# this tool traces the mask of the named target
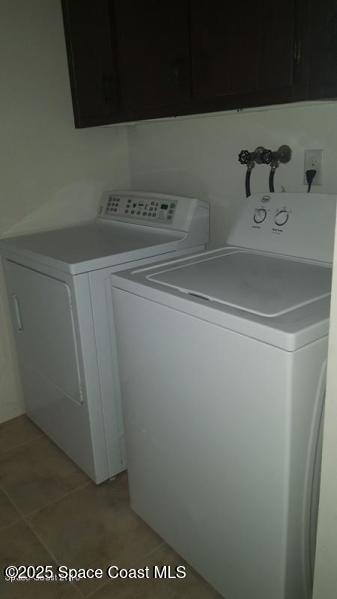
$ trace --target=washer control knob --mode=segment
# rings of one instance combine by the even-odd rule
[[[283,209],[278,212],[277,213],[274,219],[274,223],[278,226],[284,226],[288,221],[289,217],[289,213],[287,210]]]
[[[260,224],[264,222],[266,218],[267,214],[267,213],[266,209],[262,208],[256,208],[254,214],[254,222],[258,224]]]

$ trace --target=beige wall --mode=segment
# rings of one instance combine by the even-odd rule
[[[230,112],[225,114],[138,124],[128,128],[130,163],[133,186],[148,189],[154,188],[163,191],[200,195],[211,202],[212,225],[211,230],[213,242],[218,245],[224,242],[233,213],[239,203],[244,197],[244,180],[245,168],[238,163],[237,157],[240,150],[244,148],[252,150],[259,144],[276,150],[283,143],[288,143],[294,152],[290,164],[281,165],[275,177],[275,191],[303,191],[304,149],[323,148],[323,184],[312,191],[330,192],[337,191],[337,140],[335,124],[337,120],[337,103],[321,103],[238,112]],[[269,168],[265,166],[257,166],[252,172],[252,191],[267,191]]]
[[[7,235],[22,231],[52,227],[78,220],[85,220],[93,215],[101,190],[111,187],[124,187],[129,185],[127,141],[124,127],[74,130],[61,12],[59,0],[2,0],[0,6],[0,235]],[[22,411],[22,403],[11,339],[7,308],[4,299],[4,282],[0,277],[0,422],[15,416]]]

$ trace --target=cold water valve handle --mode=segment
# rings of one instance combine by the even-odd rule
[[[238,156],[238,158],[239,162],[243,165],[246,165],[253,160],[253,153],[252,153],[247,150],[241,150]]]
[[[249,197],[251,195],[250,184],[251,172],[255,165],[254,158],[254,153],[252,153],[247,150],[241,150],[239,154],[238,159],[240,163],[247,166],[246,176],[245,177],[245,185],[246,197]]]

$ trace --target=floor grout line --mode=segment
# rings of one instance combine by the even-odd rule
[[[88,487],[91,483],[90,479],[89,481],[71,490],[54,500],[49,502],[42,506],[31,511],[27,513],[23,512],[22,510],[8,492],[5,487],[0,484],[0,490],[4,493],[11,503],[19,513],[21,517],[25,520],[33,517],[38,513],[45,509],[53,506],[57,504],[69,496]]]
[[[4,493],[11,503],[15,507],[19,514],[21,518],[21,519],[25,520],[25,517],[22,511],[15,503],[10,496],[6,490],[7,489],[1,488],[2,492]]]
[[[1,433],[1,427],[6,425],[13,420],[24,417],[24,419],[28,421],[31,426],[32,426],[34,431],[34,435],[32,438],[22,442],[20,442],[16,445],[13,446],[8,449],[2,449],[2,454],[4,455],[11,452],[16,450],[19,448],[29,444],[43,436],[47,437],[46,436],[46,434],[29,419],[26,415],[27,414],[23,414],[13,419],[11,419],[7,421],[0,424],[0,435]]]
[[[109,579],[105,582],[105,583],[98,587],[93,591],[85,596],[86,598],[87,599],[95,599],[95,594],[105,587],[109,586],[113,586],[113,580]],[[151,557],[157,552],[159,551],[159,549],[165,546],[169,546],[163,541],[159,545],[142,556],[141,557],[140,559],[143,560],[149,559]],[[140,565],[139,566],[140,562],[138,564],[138,557],[137,559],[137,564],[133,567],[137,568],[144,567]],[[143,565],[146,566],[146,564]]]
[[[6,525],[0,527],[0,534],[4,533],[6,530],[7,529],[14,525],[18,524],[20,522],[24,521],[24,520],[19,513],[17,519],[13,520],[10,524],[6,524]]]
[[[89,478],[86,482],[71,490],[65,493],[61,496],[25,514],[0,481],[0,489],[5,496],[16,511],[18,515],[17,519],[10,524],[0,528],[0,532],[4,530],[21,523],[27,526],[34,537],[46,552],[55,566],[59,566],[65,563],[58,560],[52,548],[50,548],[48,542],[44,540],[34,523],[35,516],[47,509],[58,505],[68,498],[92,486],[97,487]],[[106,577],[99,586],[91,590],[86,586],[86,594],[76,582],[65,582],[66,587],[69,585],[77,591],[79,598],[94,599],[101,589],[110,586],[112,595],[114,593],[113,586],[113,581]],[[141,567],[141,562],[145,562],[154,556],[160,549],[166,545],[164,541],[159,538],[158,545],[134,559],[140,563],[134,567]],[[17,450],[38,441],[43,437],[47,439],[59,449],[43,432],[42,432],[29,441],[19,444],[4,453],[5,458],[13,451]],[[126,503],[130,508],[129,500],[126,499]],[[116,490],[118,495],[120,491]]]
[[[53,553],[46,545],[34,529],[29,521],[25,516],[21,509],[15,506],[21,518],[9,526],[13,526],[18,523],[23,522],[29,529],[33,535],[38,541],[42,546],[55,564],[61,565],[56,558]],[[9,500],[13,503],[8,493],[4,490],[3,492]],[[78,591],[80,590],[71,583],[68,583]],[[79,594],[82,596],[82,593]]]
[[[94,598],[96,593],[97,593],[104,588],[110,585],[113,581],[108,579],[106,579],[104,583],[88,594],[85,595],[86,599],[91,599],[93,596]]]
[[[92,480],[88,479],[88,481],[66,493],[58,498],[49,502],[43,506],[35,509],[27,513],[22,517],[28,517],[33,518],[36,514],[49,507],[53,506],[57,504],[69,496],[77,492],[81,491],[90,486],[94,486],[94,489],[102,485],[96,485]],[[106,481],[102,484],[109,484],[109,481]],[[14,504],[16,508],[16,504],[12,500],[13,506]],[[1,489],[1,482],[0,484],[0,491]],[[117,493],[121,493],[118,490]]]
[[[39,534],[34,528],[32,524],[26,515],[18,507],[17,509],[21,517],[21,519],[26,525],[30,530],[33,535],[38,541],[46,551],[51,558],[53,562],[59,566],[62,565],[56,557],[53,552],[43,540]],[[71,582],[67,582],[80,594],[81,597],[85,596],[83,594],[77,586]],[[8,494],[5,490],[4,492],[8,499],[10,499]],[[71,494],[72,492],[68,493]]]
[[[46,435],[42,432],[41,432],[31,439],[13,446],[8,449],[2,450],[2,455],[5,456],[8,454],[26,446],[27,445],[29,445],[42,437],[46,437]]]
[[[7,499],[17,514],[17,519],[16,519],[9,524],[4,526],[0,527],[0,531],[2,531],[13,525],[18,523],[19,522],[24,519],[23,515],[21,511],[16,505],[15,503],[6,491],[6,490],[1,487],[1,484],[0,486],[0,490]]]
[[[161,541],[161,543],[153,549],[149,551],[145,556],[144,554],[144,559],[147,559],[157,552],[158,550],[164,546],[166,546],[166,543],[163,541]]]
[[[67,498],[68,496],[72,496],[74,494],[83,490],[88,487],[93,483],[89,479],[89,481],[84,483],[73,489],[67,492],[61,496],[56,499],[49,502],[42,506],[31,511],[26,514],[22,515],[26,519],[30,518],[31,519],[37,514],[45,509],[52,507],[56,505],[60,502]]]
[[[59,566],[63,565],[56,557],[52,550],[47,545],[39,534],[33,527],[30,521],[24,518],[24,520],[26,524],[29,528],[32,533],[43,547],[56,565]],[[80,595],[81,597],[85,596],[83,594],[77,586],[73,583],[68,581],[66,584],[70,584]]]

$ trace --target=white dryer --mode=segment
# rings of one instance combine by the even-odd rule
[[[144,264],[158,259],[158,255],[171,256],[191,252],[191,247],[203,249],[208,239],[208,203],[194,199],[150,193],[109,191],[104,193],[96,219],[89,223],[1,240],[0,249],[3,259],[22,379],[26,411],[29,417],[98,484],[126,468],[115,340],[113,334],[110,275],[124,266]]]
[[[126,431],[131,503],[134,510],[207,579],[227,599],[308,599],[311,593],[320,470],[320,433],[324,400],[336,197],[316,194],[272,194],[251,196],[243,205],[225,248],[143,268],[129,270],[112,276],[114,310],[116,318],[121,383]]]

